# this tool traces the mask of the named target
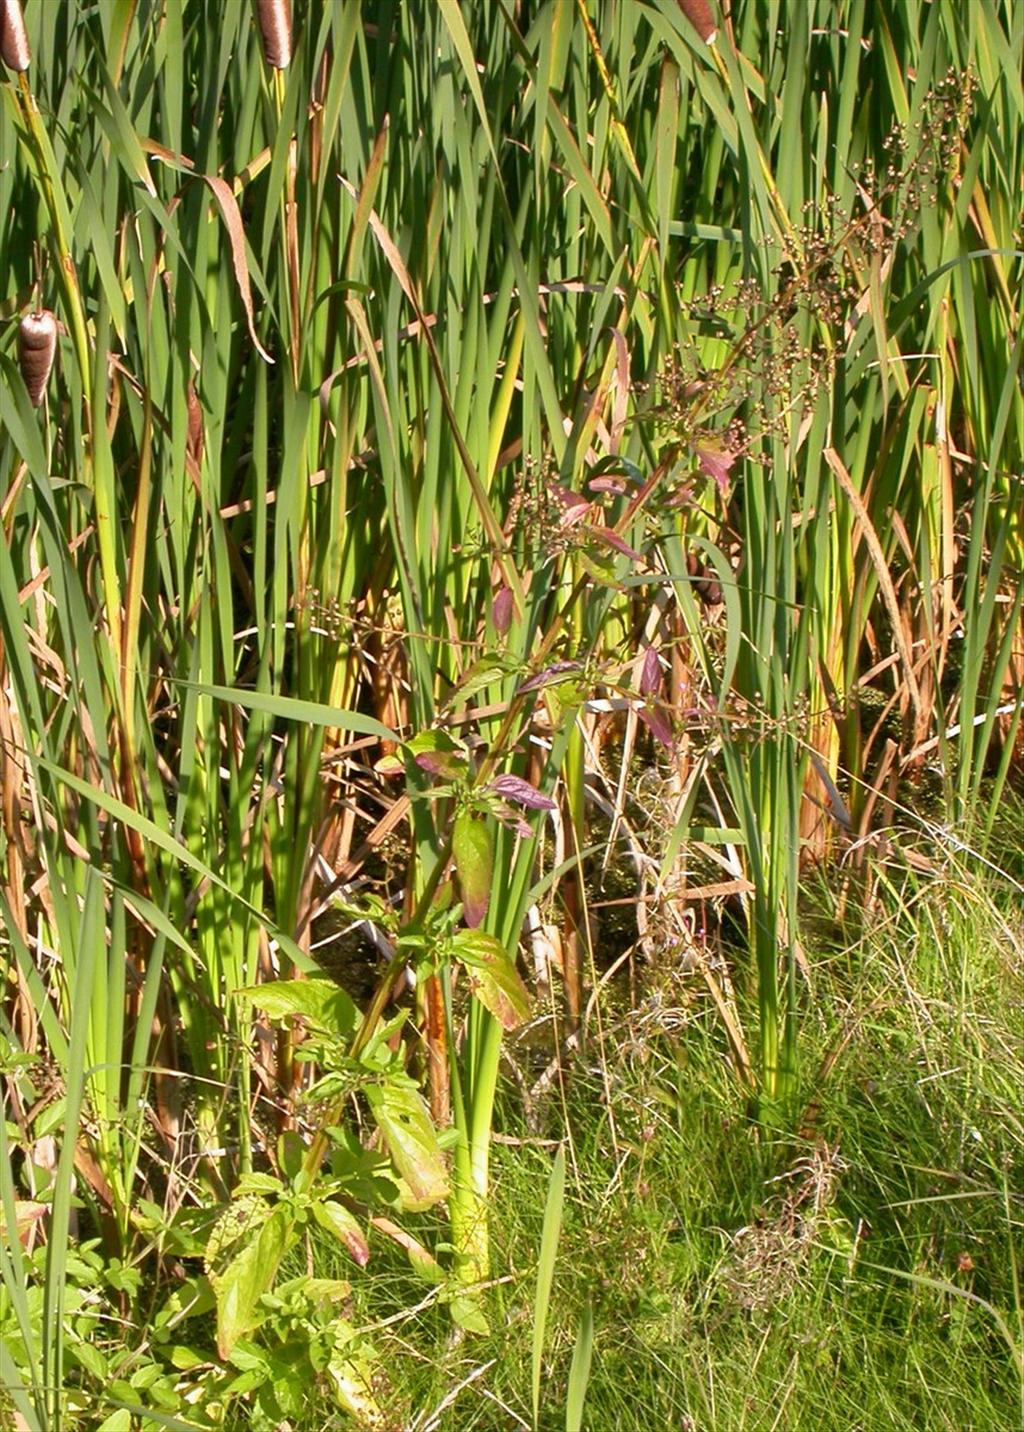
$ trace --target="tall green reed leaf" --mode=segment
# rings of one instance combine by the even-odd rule
[[[560,1146],[555,1155],[548,1183],[538,1262],[532,1329],[531,1382],[534,1428],[539,1426],[541,1384],[545,1336],[564,1207],[566,1165],[564,1149]]]

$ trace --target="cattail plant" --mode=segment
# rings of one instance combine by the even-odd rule
[[[258,0],[258,18],[266,63],[272,68],[282,70],[288,67],[292,54],[292,33],[289,0]]]
[[[53,313],[47,310],[24,315],[19,326],[18,339],[18,358],[20,370],[33,405],[37,407],[41,405],[52,366],[56,347],[57,323]]]
[[[31,59],[31,55],[21,8],[20,0],[0,0],[0,53],[5,64],[14,71],[22,72],[28,69]]]

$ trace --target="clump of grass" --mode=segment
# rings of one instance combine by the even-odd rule
[[[528,1420],[532,1277],[541,1233],[541,1199],[554,1144],[568,1140],[568,1189],[545,1365],[542,1428],[559,1428],[572,1344],[585,1302],[594,1303],[595,1349],[585,1425],[596,1432],[652,1427],[802,1429],[811,1425],[990,1432],[1013,1425],[1019,1403],[1024,1318],[1015,1271],[1024,1255],[1024,1136],[1018,1100],[1024,1069],[1018,1037],[1024,951],[1007,918],[1014,910],[953,873],[911,898],[857,948],[859,1023],[814,1098],[813,1125],[802,1138],[781,1138],[737,1118],[735,1092],[724,1072],[715,1020],[696,993],[671,1009],[659,998],[643,1025],[620,1015],[560,1096],[553,1092],[540,1134],[523,1130],[516,1100],[503,1100],[498,1116],[508,1142],[494,1147],[493,1201],[501,1336],[446,1350],[444,1327],[432,1317],[402,1334],[429,1359],[404,1362],[411,1405],[427,1410],[454,1396],[438,1428],[505,1429],[511,1412]],[[815,968],[814,1002],[822,1014],[817,1053],[825,1061],[848,990],[847,972],[825,961]]]

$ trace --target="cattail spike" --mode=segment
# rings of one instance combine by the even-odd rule
[[[292,32],[289,0],[258,0],[258,16],[266,64],[275,69],[282,70],[288,67],[292,56]]]
[[[41,404],[52,366],[56,347],[57,323],[52,311],[42,310],[22,317],[18,333],[18,357],[20,369],[32,404],[37,407]]]
[[[716,24],[708,0],[676,0],[681,10],[697,31],[701,39],[708,44],[712,44],[716,31]]]
[[[31,54],[21,8],[20,0],[0,0],[0,53],[5,64],[11,69],[21,73],[29,68]]]

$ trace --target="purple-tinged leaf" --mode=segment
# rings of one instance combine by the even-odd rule
[[[640,719],[648,728],[657,741],[670,752],[675,751],[675,743],[672,731],[667,720],[661,713],[651,706],[637,707],[637,713]]]
[[[593,531],[594,535],[605,542],[623,555],[635,561],[641,561],[640,555],[612,529],[605,526],[594,526]]]
[[[556,810],[556,803],[549,797],[543,794],[527,781],[512,774],[505,774],[497,777],[490,783],[489,789],[506,799],[530,809],[541,810]]]
[[[576,525],[590,510],[591,504],[582,494],[553,483],[548,489],[557,502],[561,504],[563,510],[559,525],[566,526]]]
[[[656,695],[661,686],[662,678],[660,660],[656,649],[651,645],[645,649],[639,682],[639,690],[642,695],[649,696]]]
[[[370,1222],[373,1227],[383,1233],[406,1251],[414,1273],[425,1280],[436,1285],[445,1282],[445,1272],[437,1261],[417,1239],[386,1217],[379,1215],[371,1217]]]
[[[561,504],[564,509],[569,510],[579,507],[586,507],[590,505],[588,501],[581,493],[557,484],[550,484],[548,489],[557,502]]]
[[[585,503],[567,510],[562,516],[559,523],[563,527],[570,527],[578,525],[587,515],[591,509],[591,504]]]
[[[495,816],[502,825],[524,840],[532,838],[534,834],[532,827],[516,809],[509,805],[502,803],[494,809]]]
[[[507,585],[503,585],[495,597],[492,606],[492,619],[495,629],[500,635],[504,635],[510,627],[513,611],[513,592]]]
[[[694,492],[692,484],[686,483],[677,488],[667,500],[666,506],[674,509],[690,506],[694,500]]]
[[[23,1246],[28,1246],[31,1231],[50,1211],[48,1204],[34,1201],[16,1200],[14,1206],[17,1235]],[[0,1207],[0,1237],[5,1237],[7,1230],[3,1209]]]
[[[417,766],[430,774],[448,779],[458,779],[465,776],[468,768],[467,751],[465,744],[440,728],[431,728],[419,732],[405,745],[405,749]]]
[[[526,680],[519,688],[519,693],[526,693],[544,686],[555,680],[566,678],[570,673],[582,670],[580,663],[573,661],[561,661],[550,665]]]
[[[587,484],[588,490],[595,492],[608,492],[621,495],[627,491],[627,485],[624,479],[617,477],[597,477],[590,480]]]
[[[736,459],[731,453],[705,448],[697,448],[697,454],[699,467],[702,473],[712,478],[723,493],[728,490],[729,478],[729,472]]]
[[[451,780],[465,775],[468,768],[466,760],[456,754],[440,751],[422,752],[414,756],[414,763],[421,769],[431,775]]]

